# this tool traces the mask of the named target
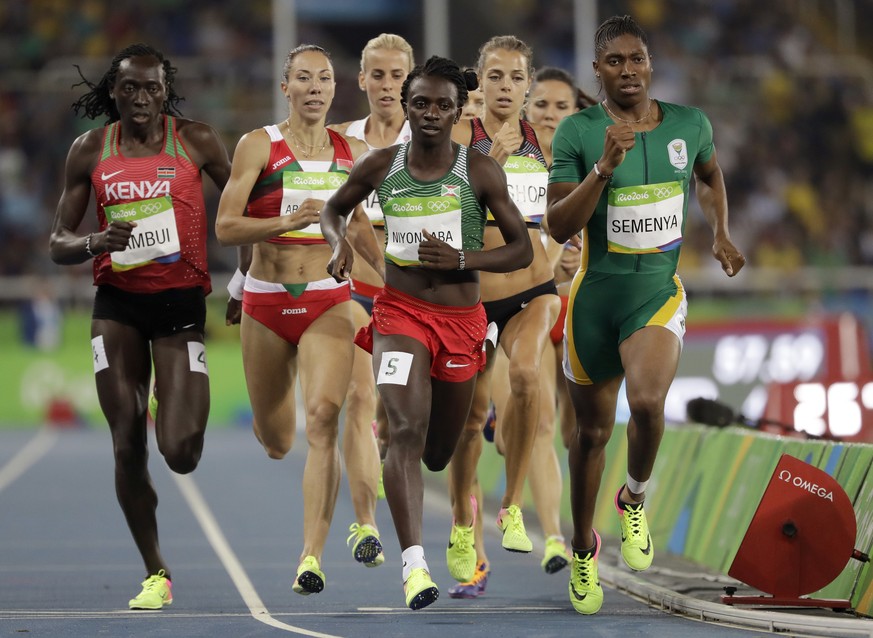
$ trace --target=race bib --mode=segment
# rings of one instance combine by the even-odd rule
[[[631,254],[666,252],[678,248],[682,242],[683,209],[685,196],[681,183],[677,182],[664,183],[609,189],[607,215],[608,216],[607,235],[609,252]]]
[[[392,198],[382,206],[386,221],[386,258],[399,266],[419,265],[418,246],[424,239],[423,229],[457,249],[462,249],[462,227],[461,204],[458,198],[453,195],[429,198]]]
[[[136,222],[137,226],[133,229],[128,246],[124,251],[117,251],[110,253],[113,271],[126,271],[153,263],[169,263],[180,259],[180,244],[171,196],[164,196],[155,198],[104,207],[108,222],[119,221]]]
[[[548,172],[545,166],[535,158],[523,156],[509,156],[503,167],[506,174],[508,191],[510,197],[523,216],[525,222],[540,224],[545,213],[546,207],[546,192],[548,180]],[[487,220],[494,221],[493,216],[489,210]]]
[[[283,174],[283,197],[281,205],[280,215],[290,215],[297,211],[307,197],[326,201],[347,179],[346,174],[335,172],[310,172],[288,171]],[[283,237],[306,238],[323,238],[320,227],[320,223],[313,223],[304,228],[290,231],[281,235]]]

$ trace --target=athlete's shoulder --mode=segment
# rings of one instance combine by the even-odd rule
[[[579,111],[564,118],[559,124],[556,133],[562,129],[565,134],[568,130],[572,130],[582,134],[593,128],[600,128],[613,122],[607,116],[600,104],[596,104]]]
[[[340,133],[334,129],[331,129],[340,134],[348,145],[351,153],[354,159],[358,159],[370,150],[368,145],[364,142],[357,138],[349,135]]]
[[[108,126],[88,130],[77,137],[71,144],[70,152],[78,154],[87,154],[99,152],[103,145],[104,138],[107,132]]]
[[[692,106],[666,102],[657,101],[664,115],[665,119],[668,117],[675,117],[693,124],[701,123],[709,120],[706,115],[700,108]]]
[[[327,128],[341,134],[345,135],[349,135],[348,130],[353,121],[342,122],[344,123],[333,124],[329,124],[325,127]]]
[[[468,163],[471,179],[475,181],[479,179],[486,178],[501,177],[505,182],[505,173],[500,163],[492,157],[483,153],[477,149],[472,147],[467,147],[466,151],[468,159]]]
[[[211,143],[218,137],[218,133],[212,126],[205,122],[184,118],[174,117],[176,133],[188,144]]]

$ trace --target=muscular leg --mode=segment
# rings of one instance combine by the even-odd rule
[[[495,356],[489,345],[486,369],[477,376],[471,405],[461,433],[458,439],[452,461],[449,466],[449,489],[454,519],[461,525],[465,525],[472,520],[473,513],[470,498],[474,484],[478,484],[476,477],[477,466],[482,450],[482,432],[489,407],[491,382]],[[475,540],[478,561],[487,560],[484,551],[484,545],[478,535]],[[481,532],[480,515],[476,526]]]
[[[521,503],[524,483],[529,467],[531,450],[534,442],[539,405],[540,365],[543,351],[549,341],[549,333],[556,320],[560,307],[560,299],[555,295],[542,295],[530,301],[526,308],[512,318],[508,323],[500,341],[509,359],[509,375],[511,392],[507,407],[500,416],[503,440],[505,445],[506,487],[502,502],[502,507]]]
[[[577,550],[586,549],[594,546],[593,522],[597,497],[605,464],[605,449],[614,427],[617,396],[623,378],[619,376],[604,382],[588,385],[568,384],[570,396],[576,412],[577,426],[574,435],[571,439],[568,454],[569,461],[570,493],[574,530],[572,545]]]
[[[680,352],[679,340],[672,332],[659,326],[651,326],[636,331],[622,343],[619,349],[626,376],[626,389],[631,415],[627,427],[628,445],[628,472],[636,481],[645,482],[650,478],[664,429],[664,407],[666,396],[677,370]],[[628,503],[644,501],[645,493],[633,493],[624,488],[621,498]]]
[[[300,339],[298,356],[302,394],[306,413],[307,458],[303,478],[304,512],[304,544],[301,559],[310,554],[320,561],[332,518],[339,487],[341,468],[338,440],[338,423],[340,411],[347,392],[351,371],[348,363],[353,355],[353,329],[350,313],[350,301],[331,308],[314,321]]]
[[[432,392],[431,411],[423,460],[427,468],[432,471],[441,471],[447,466],[456,449],[459,437],[464,427],[472,402],[476,380],[475,376],[464,382],[449,382],[431,379]]]
[[[146,407],[151,371],[148,341],[134,328],[111,320],[99,319],[92,322],[91,338],[102,336],[109,367],[96,373],[96,387],[101,408],[107,419],[112,437],[115,462],[115,484],[117,498],[137,547],[143,559],[147,574],[157,574],[162,568],[170,578],[170,572],[160,552],[156,518],[157,496],[148,471],[148,448],[146,418]]]
[[[163,380],[158,390],[160,405],[155,426],[158,447],[172,471],[184,474],[193,471],[199,462],[202,451],[210,404],[209,383],[202,334],[195,332],[186,332],[152,340],[152,353],[156,377]],[[193,344],[193,351],[202,352],[203,360],[191,362],[189,343]]]
[[[355,513],[355,520],[359,523],[375,526],[375,512],[380,466],[380,459],[378,447],[372,431],[372,423],[376,410],[376,393],[371,355],[359,347],[354,347],[352,372],[346,400],[342,450],[348,477],[349,488]],[[360,304],[353,300],[351,307],[355,330],[366,325],[369,321],[369,316]]]
[[[268,328],[248,315],[243,313],[240,333],[243,364],[248,393],[253,413],[255,435],[271,459],[282,459],[290,450],[294,442],[296,426],[296,407],[295,386],[297,370],[297,348],[280,337]]]
[[[423,498],[423,487],[421,464],[426,445],[431,409],[431,399],[430,354],[425,346],[413,338],[401,335],[382,335],[374,330],[373,368],[377,379],[383,364],[389,370],[393,364],[389,352],[411,353],[412,359],[406,384],[383,383],[377,384],[388,419],[390,442],[384,465],[384,485],[388,502],[401,550],[422,544],[421,533]]]
[[[557,410],[557,416],[560,426],[561,438],[565,448],[569,448],[570,442],[576,427],[576,420],[575,413],[568,389],[568,381],[563,372],[563,343],[555,345],[555,363]]]
[[[528,480],[544,536],[562,536],[560,520],[560,505],[562,489],[562,474],[554,443],[555,429],[555,403],[554,348],[547,346],[543,354],[540,396],[539,418],[532,451]]]

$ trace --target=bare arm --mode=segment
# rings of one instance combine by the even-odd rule
[[[347,180],[325,204],[320,217],[322,233],[334,252],[331,260],[328,265],[328,273],[340,282],[349,278],[353,261],[353,252],[347,240],[347,229],[348,217],[358,206],[377,186],[386,173],[393,155],[393,149],[379,149],[366,153],[354,166]],[[362,253],[369,261],[375,256]],[[384,263],[376,272],[384,273]],[[373,244],[377,245],[374,234],[372,236]],[[372,252],[372,243],[366,250]]]
[[[213,127],[202,122],[187,120],[180,120],[179,134],[192,154],[192,158],[200,169],[209,176],[219,189],[223,189],[229,180],[231,172],[231,163],[225,145]]]
[[[609,180],[599,178],[592,166],[582,182],[559,182],[549,184],[547,192],[547,206],[546,217],[550,234],[558,243],[563,243],[581,231],[587,224],[594,213],[598,202]],[[611,175],[617,166],[621,164],[627,151],[634,147],[634,131],[626,124],[606,127],[603,153],[597,163],[598,169],[603,176]]]
[[[354,210],[350,221],[347,227],[347,237],[356,250],[381,277],[384,282],[385,276],[385,264],[383,250],[376,237],[373,227],[362,206],[358,205]]]
[[[708,162],[694,165],[694,172],[697,195],[702,211],[713,231],[713,242],[712,251],[714,258],[720,262],[725,273],[729,276],[733,276],[745,265],[745,258],[731,241],[728,226],[728,208],[726,190],[723,173],[717,161],[715,150]]]
[[[82,236],[76,232],[83,219],[89,202],[91,189],[91,173],[96,165],[101,143],[101,129],[95,129],[79,137],[70,148],[65,166],[64,189],[58,203],[51,233],[49,250],[51,258],[56,264],[67,265],[82,263],[99,253],[119,251],[126,248],[135,223],[127,222],[111,222],[104,231]]]
[[[292,214],[266,218],[255,218],[244,216],[248,199],[260,173],[265,167],[268,160],[270,144],[268,135],[261,128],[243,136],[238,143],[233,160],[230,177],[221,195],[216,226],[216,236],[222,245],[236,245],[253,244],[318,222],[318,211],[321,205],[311,200],[307,200]]]

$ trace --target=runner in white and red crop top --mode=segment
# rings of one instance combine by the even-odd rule
[[[366,145],[325,128],[325,119],[336,91],[333,69],[328,53],[316,45],[300,45],[287,54],[281,88],[289,104],[289,116],[285,121],[246,133],[237,145],[230,179],[220,201],[216,230],[220,242],[230,245],[253,244],[253,255],[244,286],[241,340],[244,370],[253,413],[255,434],[270,458],[284,458],[295,438],[296,375],[299,370],[305,406],[308,449],[304,478],[303,545],[293,590],[304,595],[323,590],[325,579],[320,563],[338,491],[341,469],[338,445],[338,417],[349,385],[354,335],[348,282],[339,285],[326,271],[332,252],[321,233],[318,216],[325,201],[346,180],[354,159],[368,150]],[[366,526],[366,533],[356,545],[355,559],[372,566],[384,560],[375,525],[375,497],[358,509],[353,533]],[[379,271],[383,268],[380,248],[363,211],[358,207],[350,228],[360,241],[356,247]],[[375,495],[378,478],[378,457],[370,434],[372,471],[359,489]]]

